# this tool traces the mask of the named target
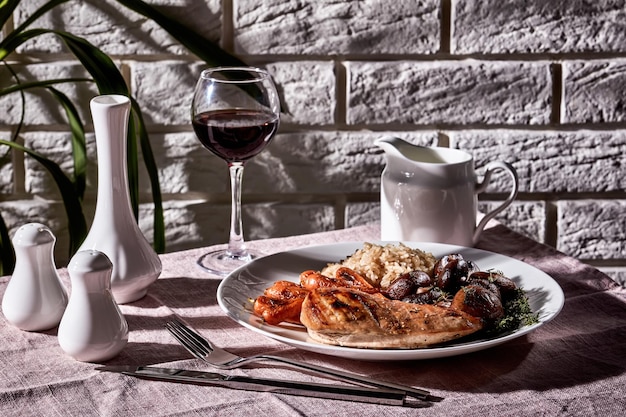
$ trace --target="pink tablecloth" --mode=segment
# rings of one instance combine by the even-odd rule
[[[220,345],[242,355],[267,352],[389,381],[427,389],[445,400],[415,408],[373,405],[143,380],[116,374],[95,372],[95,364],[76,362],[64,354],[57,343],[56,329],[44,332],[23,332],[10,325],[0,315],[0,416],[28,415],[99,416],[227,415],[238,416],[387,416],[417,415],[432,416],[557,416],[625,415],[626,407],[626,295],[625,290],[599,271],[496,224],[485,231],[477,247],[517,258],[546,272],[560,284],[566,295],[565,307],[555,319],[531,334],[487,350],[449,358],[404,362],[367,362],[337,358],[296,349],[264,337],[242,327],[226,316],[216,303],[216,290],[220,280],[202,272],[193,264],[203,249],[163,255],[164,272],[143,300],[121,307],[131,329],[128,346],[108,364],[146,364],[204,370],[207,366],[194,359],[163,329],[166,319],[178,316]],[[315,244],[349,241],[376,240],[379,235],[377,227],[372,226],[318,234],[252,242],[252,246],[269,253]],[[319,378],[281,367],[263,365],[227,372],[232,374],[322,382]],[[4,293],[9,277],[1,277],[0,296]],[[66,272],[61,270],[62,277],[67,280]]]

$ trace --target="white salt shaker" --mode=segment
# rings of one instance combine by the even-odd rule
[[[54,261],[53,254],[56,238],[49,228],[39,223],[30,223],[20,227],[16,233],[12,241],[15,251],[16,259],[15,268],[2,300],[2,311],[8,322],[23,330],[32,331],[37,331],[50,329],[58,325],[68,302],[68,295],[60,280]]]
[[[113,266],[108,257],[102,252],[95,250],[78,251],[72,258],[68,266],[72,289],[68,305],[59,325],[58,340],[63,351],[77,360],[87,362],[103,361],[114,357],[126,346],[128,339],[128,325],[113,297],[111,290],[111,277]]]

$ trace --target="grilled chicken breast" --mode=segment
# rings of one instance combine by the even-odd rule
[[[370,348],[421,348],[448,341],[476,332],[483,327],[480,319],[458,310],[431,305],[412,304],[388,299],[381,294],[369,294],[355,289],[341,288],[319,288],[309,292],[302,305],[300,320],[307,328],[309,336],[318,342],[349,347]]]

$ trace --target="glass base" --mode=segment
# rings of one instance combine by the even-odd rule
[[[203,255],[197,260],[197,264],[203,271],[224,277],[230,274],[234,270],[254,259],[258,258],[261,255],[253,251],[247,250],[242,254],[234,254],[226,250],[217,250]]]

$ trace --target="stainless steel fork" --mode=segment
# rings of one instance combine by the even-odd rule
[[[219,369],[234,369],[257,361],[270,361],[277,362],[318,374],[323,376],[356,384],[404,391],[409,396],[423,400],[432,401],[437,401],[442,399],[434,396],[425,390],[388,382],[374,380],[360,375],[332,369],[293,360],[277,356],[263,354],[246,357],[237,356],[213,344],[207,339],[178,320],[166,322],[166,328],[176,339],[187,350],[195,357]]]

